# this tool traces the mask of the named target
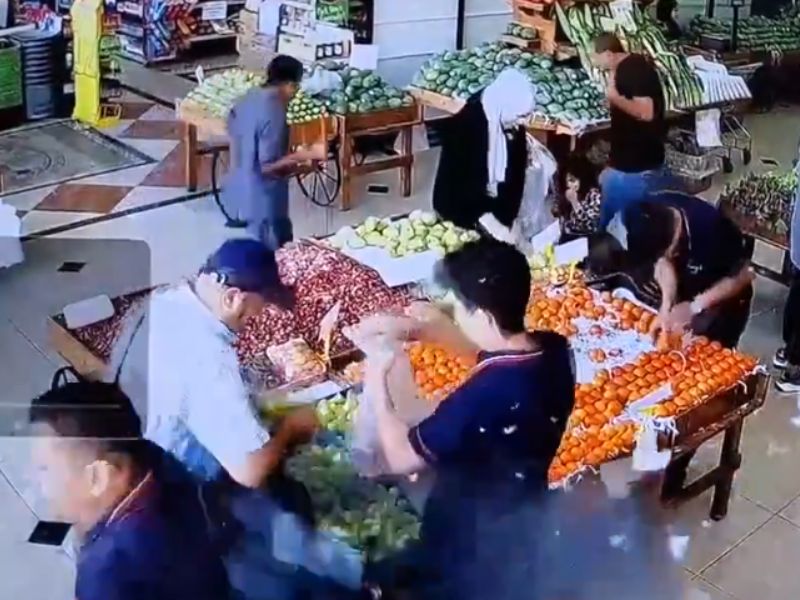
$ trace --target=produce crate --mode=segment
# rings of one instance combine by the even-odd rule
[[[183,100],[176,103],[176,115],[179,120],[192,125],[196,127],[205,134],[222,137],[227,136],[227,127],[225,119],[208,113],[205,108],[190,100]]]
[[[337,135],[337,122],[335,118],[330,116],[321,116],[323,117],[302,123],[295,123],[291,125],[289,130],[290,136],[290,146],[294,147],[303,146],[309,146],[318,143],[327,141],[333,138]]]
[[[422,105],[437,109],[450,114],[456,114],[463,108],[466,103],[464,100],[454,98],[416,87],[409,87],[409,93],[416,98],[417,102]]]
[[[720,209],[727,217],[733,221],[742,232],[750,236],[768,244],[787,251],[789,250],[789,238],[788,234],[781,234],[764,225],[764,223],[755,217],[743,214],[727,202],[723,201],[720,205]]]
[[[706,175],[710,172],[715,173],[721,169],[720,157],[710,150],[700,155],[694,155],[678,151],[668,145],[665,150],[665,163],[673,170],[691,174],[694,173],[698,178]]]
[[[373,111],[364,113],[350,114],[337,117],[339,121],[343,121],[349,134],[356,134],[365,132],[378,133],[385,129],[391,129],[418,124],[422,122],[422,106],[418,102],[411,106]]]

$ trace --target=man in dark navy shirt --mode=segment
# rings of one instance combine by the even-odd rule
[[[45,493],[60,519],[73,524],[83,540],[77,563],[76,600],[221,600],[229,597],[224,567],[208,538],[206,525],[196,489],[175,462],[169,460],[160,449],[141,438],[140,423],[127,398],[112,384],[82,382],[70,384],[49,392],[34,400],[29,414],[36,438],[34,457]]]

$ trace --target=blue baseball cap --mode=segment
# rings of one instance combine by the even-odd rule
[[[266,302],[287,309],[293,305],[294,297],[292,289],[284,285],[280,278],[274,252],[258,241],[249,239],[233,239],[225,242],[209,256],[199,273],[214,274],[219,275],[222,285],[261,295]]]

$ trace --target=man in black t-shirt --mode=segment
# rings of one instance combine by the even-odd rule
[[[604,230],[616,213],[625,209],[628,204],[638,201],[648,193],[663,188],[667,182],[664,167],[664,147],[666,132],[664,120],[665,102],[658,73],[643,55],[626,53],[618,39],[612,34],[604,33],[595,38],[593,63],[608,73],[607,97],[611,116],[611,141],[610,164],[600,177],[603,196],[599,227]]]

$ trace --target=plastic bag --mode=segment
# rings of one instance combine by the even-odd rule
[[[22,262],[24,258],[21,241],[21,236],[22,224],[21,220],[16,214],[15,208],[9,205],[5,205],[0,199],[0,268],[9,267]]]
[[[342,78],[338,73],[322,68],[318,68],[313,71],[309,77],[302,79],[301,88],[305,93],[312,96],[339,90],[343,87],[343,82]]]
[[[289,384],[311,384],[322,380],[326,372],[325,366],[302,338],[294,338],[281,345],[267,347],[267,356],[282,374],[285,381]]]
[[[433,405],[417,397],[417,390],[410,362],[400,341],[379,336],[364,337],[360,336],[357,329],[348,331],[347,335],[365,354],[363,391],[355,417],[352,431],[351,446],[351,453],[355,467],[362,475],[374,477],[388,472],[378,436],[377,423],[376,402],[381,400],[383,385],[387,387],[394,404],[393,408],[400,419],[410,426],[414,426],[433,412]],[[384,382],[384,366],[390,359],[392,363]]]
[[[557,170],[557,162],[547,148],[532,136],[528,135],[528,144],[529,164],[526,174],[525,183],[521,205],[517,218],[512,227],[512,233],[518,247],[524,251],[529,249],[531,238],[556,220],[552,213],[552,202],[549,193],[554,176]]]

